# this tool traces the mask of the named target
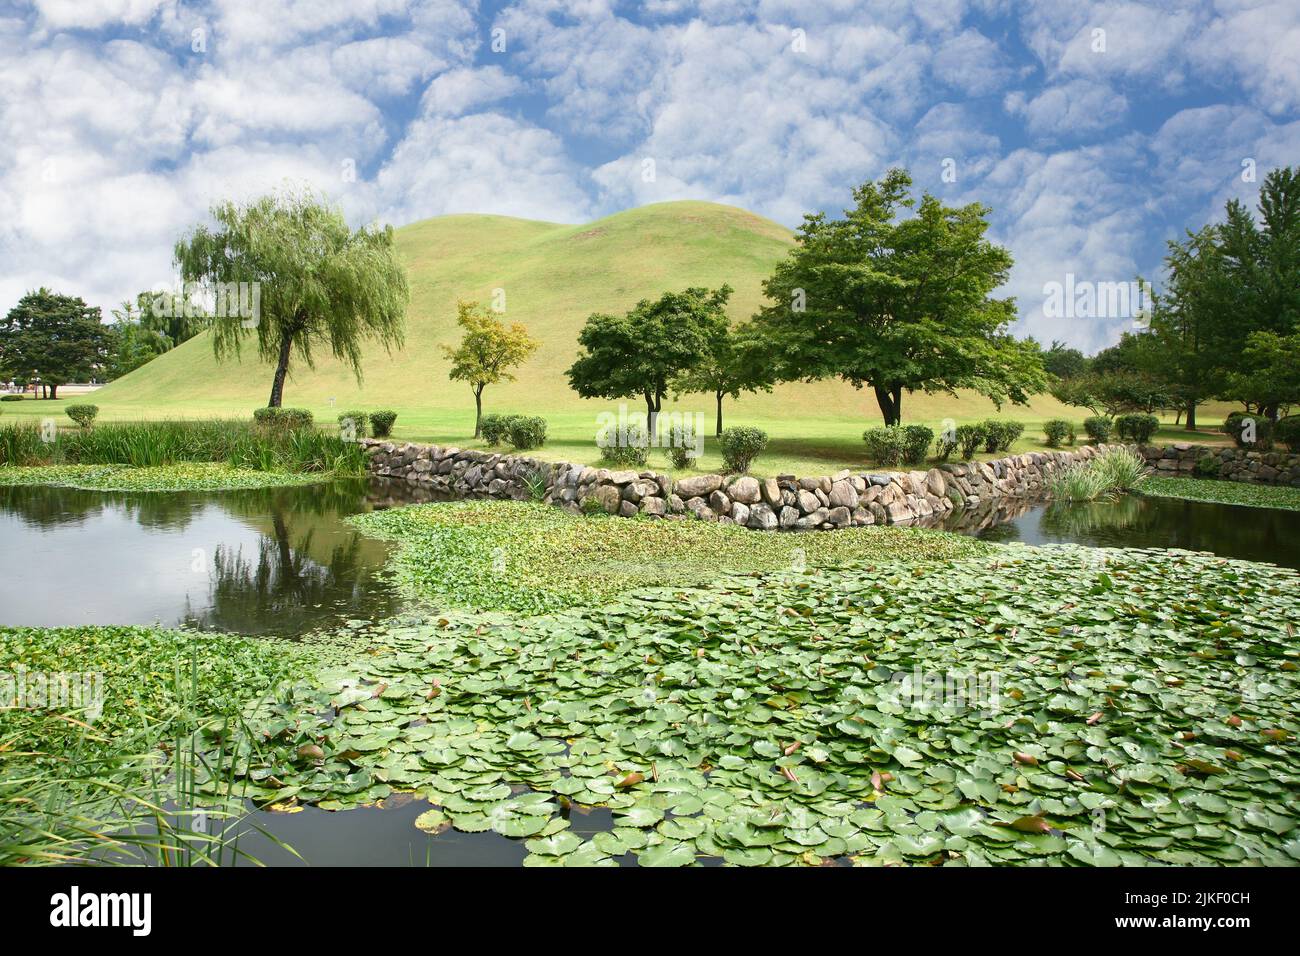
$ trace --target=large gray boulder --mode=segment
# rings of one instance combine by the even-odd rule
[[[749,476],[742,476],[733,481],[727,489],[727,493],[733,501],[749,504],[757,503],[760,499],[760,487],[757,480]]]
[[[719,475],[711,474],[685,478],[677,481],[675,491],[684,499],[700,497],[705,497],[721,487],[723,478]]]

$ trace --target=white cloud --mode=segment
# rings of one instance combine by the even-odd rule
[[[587,193],[578,185],[582,174],[566,156],[562,142],[553,133],[499,114],[481,114],[458,118],[433,117],[416,120],[375,179],[376,201],[383,219],[400,224],[447,213],[492,213],[553,221],[580,222],[592,212]]]
[[[500,66],[494,65],[488,67],[473,69],[466,68],[449,71],[437,77],[426,89],[421,101],[421,110],[426,115],[456,116],[515,94],[524,89],[525,85],[519,78],[506,73]]]
[[[57,29],[75,28],[86,29],[97,29],[112,24],[139,25],[148,22],[161,7],[172,4],[175,0],[35,0],[34,6],[44,24]]]
[[[1081,79],[1077,79],[1058,85],[1047,87],[1030,99],[1021,91],[1008,94],[1003,104],[1010,114],[1024,116],[1027,129],[1035,136],[1070,139],[1113,127],[1123,119],[1128,109],[1128,98],[1107,84]]]

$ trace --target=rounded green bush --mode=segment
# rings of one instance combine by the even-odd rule
[[[693,425],[685,420],[672,428],[667,456],[674,468],[681,469],[689,467],[694,461],[696,457],[696,451],[697,437]]]
[[[373,436],[377,438],[389,437],[394,423],[397,417],[397,413],[390,410],[378,410],[370,413],[370,422]]]
[[[482,416],[480,424],[480,433],[484,442],[490,446],[496,446],[504,440],[507,430],[507,416],[495,413]]]
[[[961,451],[963,460],[969,461],[973,458],[980,445],[986,440],[985,431],[985,426],[980,424],[959,425],[956,430],[956,438]]]
[[[340,428],[340,432],[346,440],[354,440],[366,437],[369,418],[367,412],[356,410],[349,410],[339,415],[337,419]]]
[[[648,444],[646,428],[638,422],[629,422],[621,432],[612,436],[607,435],[607,440],[612,437],[611,443],[600,447],[601,461],[609,466],[618,467],[643,467],[647,464]]]
[[[547,424],[543,418],[535,416],[527,416],[513,415],[507,418],[506,425],[505,440],[517,450],[528,450],[540,447],[545,443]]]
[[[1074,436],[1074,426],[1070,421],[1063,419],[1051,419],[1043,423],[1043,430],[1046,437],[1046,444],[1053,448],[1059,448],[1068,440],[1072,441]]]
[[[1103,416],[1090,416],[1083,421],[1084,431],[1093,442],[1105,442],[1109,439],[1112,427],[1112,422],[1110,418]]]
[[[863,434],[863,439],[867,447],[867,457],[879,466],[890,467],[898,465],[903,458],[903,436],[897,427],[884,426],[866,430]]]
[[[292,430],[311,427],[314,420],[312,413],[305,409],[277,407],[256,408],[253,413],[254,421],[260,425],[277,427]]]
[[[65,413],[78,425],[84,428],[91,426],[98,414],[99,410],[98,406],[93,404],[72,404],[65,407]]]
[[[747,472],[752,461],[764,450],[768,443],[768,434],[764,431],[752,426],[735,426],[723,430],[720,440],[720,446],[725,465],[729,472]]]
[[[1291,452],[1300,452],[1300,415],[1292,415],[1278,420],[1273,428],[1273,435],[1275,439],[1285,444]]]
[[[6,394],[0,397],[0,402],[15,402],[24,400],[24,396],[20,394]]]
[[[914,465],[923,463],[934,435],[934,431],[925,425],[912,424],[901,426],[902,459],[904,463]]]
[[[1114,424],[1117,435],[1122,440],[1134,442],[1138,444],[1147,444],[1158,429],[1160,424],[1159,420],[1155,415],[1147,414],[1127,414],[1116,417]]]
[[[1237,447],[1255,450],[1265,450],[1272,447],[1273,433],[1273,423],[1265,416],[1233,411],[1225,418],[1224,430],[1233,440]]]

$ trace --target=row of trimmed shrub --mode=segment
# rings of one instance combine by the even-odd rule
[[[517,450],[529,450],[540,447],[545,443],[547,428],[546,420],[540,417],[508,414],[504,415],[494,413],[483,416],[480,423],[481,437],[490,446],[496,446],[504,441]]]
[[[900,464],[917,465],[924,463],[932,440],[938,461],[946,461],[953,452],[959,450],[963,460],[971,460],[982,447],[986,453],[1008,452],[1023,433],[1025,427],[1021,422],[990,419],[981,423],[966,424],[941,432],[936,439],[933,429],[918,424],[877,427],[862,433],[868,455],[877,465],[887,467]]]
[[[1143,444],[1148,443],[1160,427],[1160,420],[1152,414],[1126,414],[1111,418],[1104,416],[1090,416],[1083,421],[1084,432],[1091,441],[1101,443],[1108,441],[1114,433],[1120,440]],[[1051,419],[1042,424],[1048,447],[1058,448],[1065,444],[1073,445],[1077,439],[1074,423],[1064,419]]]
[[[390,410],[377,410],[369,413],[352,409],[337,416],[340,432],[346,439],[353,440],[371,435],[376,438],[389,437],[398,414]],[[288,430],[312,427],[314,419],[312,413],[307,409],[278,407],[257,408],[253,413],[255,422],[262,426]]]
[[[735,426],[724,429],[718,441],[726,473],[747,473],[754,460],[767,448],[769,437],[765,430],[750,426]],[[611,467],[644,467],[647,463],[650,444],[644,426],[634,422],[628,423],[616,440],[600,448],[601,463]],[[665,453],[675,468],[684,469],[693,464],[695,456],[696,436],[692,425],[685,422],[675,424]]]

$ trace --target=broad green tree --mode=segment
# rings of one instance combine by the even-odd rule
[[[172,341],[163,333],[149,327],[143,323],[139,304],[126,300],[113,312],[114,320],[109,327],[110,341],[106,366],[106,377],[111,380],[121,377],[142,366],[173,347]]]
[[[648,433],[656,435],[658,413],[672,383],[704,362],[716,337],[721,335],[727,324],[725,305],[733,289],[725,284],[717,291],[699,287],[664,294],[657,300],[643,300],[623,316],[593,313],[578,336],[582,351],[567,373],[572,388],[585,398],[643,398],[646,404]]]
[[[539,344],[522,324],[514,323],[508,327],[476,302],[460,301],[458,305],[458,325],[465,330],[460,344],[454,348],[444,345],[441,350],[453,364],[448,376],[451,380],[468,382],[474,395],[476,406],[474,437],[481,437],[482,394],[486,386],[503,381],[514,381],[514,376],[510,370],[520,365],[539,348]]]
[[[392,227],[350,229],[341,212],[315,199],[310,193],[286,193],[262,197],[248,204],[224,202],[210,210],[216,226],[201,225],[175,245],[175,259],[185,283],[199,283],[220,299],[239,287],[240,303],[255,302],[251,316],[245,307],[235,315],[217,313],[212,322],[212,343],[217,360],[239,353],[244,339],[254,336],[260,356],[275,364],[268,406],[281,406],[285,379],[295,358],[314,368],[314,350],[323,346],[350,368],[360,383],[362,348],[369,339],[387,347],[401,346],[409,294],[404,270],[396,253]]]
[[[1227,280],[1222,252],[1214,227],[1188,233],[1184,240],[1170,240],[1165,262],[1166,280],[1165,289],[1151,297],[1150,338],[1154,346],[1144,357],[1148,372],[1163,380],[1186,417],[1186,429],[1195,431],[1197,406],[1224,390],[1227,368],[1223,357],[1239,352],[1241,344],[1232,340],[1231,289]]]
[[[1073,378],[1084,373],[1088,366],[1088,360],[1079,349],[1070,347],[1063,342],[1054,340],[1048,349],[1043,352],[1043,363],[1045,370],[1049,375],[1061,380]]]
[[[57,388],[65,383],[92,378],[107,361],[111,342],[110,330],[101,321],[101,309],[87,305],[80,297],[62,295],[43,287],[24,295],[0,322],[0,374],[7,379],[31,381],[37,378],[48,388],[48,398],[57,398]]]
[[[1300,167],[1270,170],[1261,186],[1257,219],[1240,201],[1229,201],[1224,222],[1216,228],[1223,261],[1223,280],[1229,292],[1227,316],[1230,323],[1217,359],[1233,373],[1222,396],[1258,406],[1262,413],[1275,420],[1279,409],[1278,402],[1264,395],[1242,390],[1252,383],[1265,381],[1269,376],[1251,377],[1251,362],[1260,361],[1264,370],[1274,349],[1260,346],[1245,354],[1254,333],[1272,333],[1283,338],[1300,331]]]
[[[676,393],[708,393],[714,396],[716,407],[715,435],[720,436],[723,430],[723,401],[727,395],[737,400],[742,392],[771,391],[775,376],[774,366],[769,357],[771,346],[747,324],[734,329],[723,325],[711,338],[699,364],[677,377],[672,384]]]
[[[903,391],[948,392],[970,388],[1000,404],[1004,400],[1022,403],[1048,384],[1037,344],[1015,340],[1007,331],[1015,315],[1014,300],[992,295],[1006,281],[1013,262],[1010,252],[987,239],[989,209],[979,204],[950,208],[928,193],[918,201],[912,197],[910,175],[896,168],[877,182],[868,182],[853,191],[854,205],[836,220],[821,213],[806,216],[793,250],[763,285],[769,303],[755,320],[779,344],[779,374],[786,380],[838,377],[858,387],[872,386],[886,425],[901,422]]]

